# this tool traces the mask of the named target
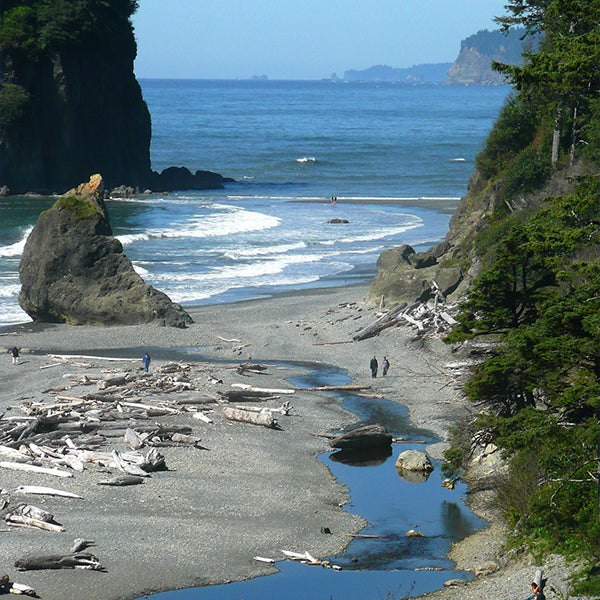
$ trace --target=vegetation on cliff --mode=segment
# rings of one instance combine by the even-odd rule
[[[150,116],[133,72],[133,63],[137,51],[130,18],[138,3],[131,0],[4,0],[0,10],[0,65],[3,73],[0,82],[0,182],[16,193],[21,191],[62,192],[97,172],[102,172],[109,185],[139,185],[151,173],[149,152],[151,131]]]
[[[479,192],[493,198],[492,206],[481,223],[473,246],[481,267],[462,310],[460,326],[448,341],[484,336],[497,341],[493,356],[477,367],[467,386],[467,394],[485,409],[472,426],[504,450],[509,462],[509,473],[499,486],[499,499],[514,527],[515,539],[540,552],[559,551],[587,559],[579,586],[580,593],[596,594],[600,591],[599,453],[600,449],[600,112],[600,5],[582,0],[514,0],[508,7],[508,16],[497,19],[503,27],[525,26],[527,35],[544,35],[538,51],[528,54],[522,67],[497,64],[495,68],[509,76],[516,90],[495,125],[476,163],[480,177]],[[454,446],[448,453],[449,469],[459,473],[470,456],[465,434],[457,429]]]

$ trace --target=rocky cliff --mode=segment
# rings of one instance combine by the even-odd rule
[[[102,177],[95,175],[85,184],[61,197],[50,209],[41,214],[26,242],[19,269],[22,286],[18,302],[34,321],[102,325],[148,323],[153,322],[166,326],[184,327],[193,321],[179,305],[174,303],[163,293],[146,284],[135,271],[129,259],[124,255],[121,243],[113,236],[105,205],[102,199],[104,191]]]
[[[505,83],[505,78],[502,74],[492,70],[491,65],[493,61],[501,62],[507,64],[518,65],[522,64],[522,42],[521,37],[524,30],[512,30],[506,35],[498,31],[491,31],[483,30],[461,42],[461,48],[458,56],[448,71],[447,83],[452,84],[477,85],[499,85]]]
[[[222,187],[223,178],[213,173],[184,173],[176,179],[171,172],[165,177],[151,171],[150,157],[151,119],[133,70],[137,49],[130,17],[138,3],[131,0],[64,0],[60,3],[49,0],[12,0],[1,3],[0,42],[0,185],[14,194],[28,192],[61,193],[99,172],[110,189],[121,185],[159,190]]]
[[[367,300],[390,306],[400,302],[426,301],[434,296],[438,291],[451,300],[462,300],[468,293],[474,278],[480,273],[481,257],[475,246],[476,236],[488,226],[491,216],[505,203],[500,182],[489,182],[476,170],[470,178],[466,195],[462,197],[458,207],[450,221],[448,233],[443,241],[423,252],[416,252],[408,245],[384,251],[377,260],[377,273],[369,289]],[[583,164],[578,162],[571,167],[556,171],[542,188],[521,197],[518,203],[513,203],[510,209],[515,213],[535,213],[547,198],[565,194],[573,191],[577,177],[585,171]]]

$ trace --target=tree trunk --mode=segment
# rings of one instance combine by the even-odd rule
[[[551,161],[552,167],[555,167],[558,160],[559,153],[560,137],[562,121],[562,112],[560,108],[559,108],[556,115],[554,125],[552,141],[552,148]]]
[[[577,108],[576,104],[573,108],[573,113],[571,133],[571,146],[570,151],[569,166],[572,167],[574,163],[576,144],[577,146]]]

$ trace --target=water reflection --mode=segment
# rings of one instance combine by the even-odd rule
[[[425,483],[429,478],[431,474],[431,471],[410,471],[397,467],[396,468],[397,473],[400,478],[409,483],[416,484]]]
[[[383,464],[392,454],[392,445],[379,448],[374,448],[363,450],[351,450],[345,449],[332,453],[329,458],[333,461],[356,467],[377,466]]]

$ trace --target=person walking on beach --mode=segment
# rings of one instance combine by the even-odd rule
[[[144,372],[148,373],[150,362],[151,362],[151,358],[147,351],[145,352],[142,359],[143,363]]]
[[[382,363],[382,376],[386,376],[387,373],[389,369],[390,365],[389,361],[388,361],[387,357],[384,356]]]
[[[11,354],[13,366],[18,364],[19,355],[19,351],[18,349],[15,345],[13,348],[9,350],[10,355]]]
[[[373,357],[370,362],[370,366],[371,374],[372,378],[376,378],[378,369],[378,362],[376,356],[373,356]]]

